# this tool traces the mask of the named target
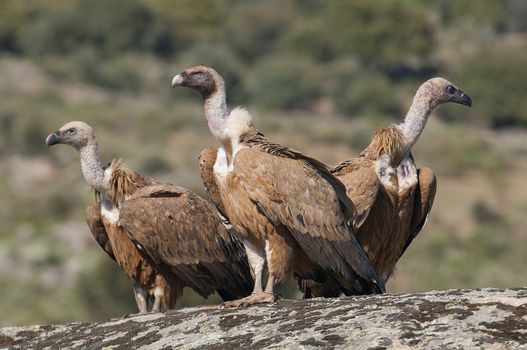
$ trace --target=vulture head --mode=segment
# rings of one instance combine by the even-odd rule
[[[73,121],[67,123],[58,130],[50,134],[46,139],[46,145],[50,146],[58,144],[66,144],[72,146],[78,150],[84,146],[86,146],[89,142],[95,138],[94,130],[87,124],[83,122],[79,121]]]
[[[213,68],[201,65],[185,69],[185,70],[174,77],[172,81],[172,87],[181,86],[190,88],[200,93],[205,100],[210,96],[223,87],[224,83],[222,78]]]
[[[438,105],[450,102],[458,103],[469,107],[473,104],[470,96],[465,93],[450,82],[445,79],[437,77],[427,81],[420,86],[415,97],[421,99],[428,99],[435,108]]]
[[[209,148],[205,148],[207,149],[202,150],[198,158],[200,168],[202,172],[212,172],[212,167],[213,167],[215,162],[216,162],[217,153],[218,153],[217,149]]]

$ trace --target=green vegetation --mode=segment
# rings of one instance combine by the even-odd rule
[[[45,2],[9,0],[0,2],[0,259],[1,325],[101,319],[136,312],[130,286],[116,265],[97,247],[83,220],[84,207],[94,198],[81,178],[76,152],[65,147],[44,148],[45,136],[69,120],[84,120],[94,126],[101,144],[101,157],[104,162],[120,156],[138,170],[203,193],[196,162],[200,150],[215,144],[203,121],[199,97],[191,91],[169,89],[172,76],[190,65],[207,64],[217,68],[226,80],[231,107],[241,103],[250,109],[260,130],[276,141],[290,145],[330,164],[358,155],[375,129],[401,120],[419,83],[438,74],[447,78],[471,95],[475,106],[470,110],[454,104],[438,109],[413,152],[419,165],[431,167],[438,174],[438,193],[429,223],[401,261],[396,277],[389,285],[390,291],[409,291],[442,288],[523,285],[527,279],[524,227],[527,223],[527,195],[523,178],[527,167],[527,84],[527,51],[526,2],[522,0],[460,1],[401,0],[304,1],[294,0],[182,0],[50,0]],[[181,306],[204,302],[188,291]],[[284,295],[294,294],[294,285],[284,287]]]
[[[0,47],[3,51],[33,58],[58,78],[78,81],[118,91],[139,92],[151,78],[144,64],[144,55],[150,56],[149,63],[178,70],[189,64],[201,63],[216,66],[226,77],[232,101],[259,104],[266,107],[285,109],[313,109],[320,98],[329,98],[336,110],[352,117],[379,114],[386,116],[403,114],[405,106],[397,99],[413,91],[416,83],[437,74],[453,78],[478,100],[470,118],[491,127],[526,126],[525,82],[522,78],[527,72],[524,35],[525,27],[519,21],[527,7],[522,0],[495,0],[482,3],[474,0],[447,2],[382,0],[374,3],[366,0],[343,1],[243,1],[239,0],[199,1],[79,0],[75,1],[55,0],[44,3],[7,0],[0,4]],[[167,94],[162,87],[148,86],[153,93]],[[492,81],[501,88],[486,89]],[[519,91],[513,95],[505,92]]]
[[[485,49],[477,52],[465,58],[458,72],[462,80],[466,82],[466,89],[481,102],[474,106],[472,119],[484,118],[483,122],[495,128],[501,128],[515,126],[527,127],[527,80],[517,78],[524,75],[527,64],[527,50],[507,50]]]

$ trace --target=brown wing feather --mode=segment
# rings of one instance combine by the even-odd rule
[[[221,215],[225,218],[227,218],[225,207],[221,198],[220,190],[213,171],[214,165],[216,161],[217,153],[217,149],[209,148],[205,148],[200,154],[199,158],[199,162],[201,173],[201,177],[204,185],[207,191],[209,197],[211,201],[215,206]]]
[[[362,222],[367,218],[368,214],[376,200],[378,191],[381,184],[374,170],[373,165],[371,160],[362,157],[346,161],[331,169],[332,174],[338,178],[345,186],[347,195],[352,201]]]
[[[265,144],[258,147],[242,149],[237,153],[234,163],[234,170],[242,185],[251,198],[275,225],[283,225],[288,228],[305,252],[319,265],[326,270],[338,272],[348,281],[353,281],[359,276],[373,289],[379,289],[377,277],[371,263],[349,228],[348,219],[344,213],[346,209],[344,202],[351,202],[344,192],[340,196],[338,192],[344,186],[326,170],[322,171],[319,167],[299,157],[298,153],[288,157],[283,151],[278,154],[264,150],[269,146]],[[339,182],[339,186],[333,185]]]
[[[415,194],[414,210],[412,218],[411,230],[408,233],[405,245],[401,251],[400,256],[402,256],[415,237],[416,237],[423,227],[430,212],[434,201],[437,187],[437,181],[434,173],[430,168],[425,167],[418,169],[418,188]]]
[[[137,190],[132,197],[121,204],[120,213],[120,221],[130,234],[155,261],[164,263],[171,268],[183,282],[205,296],[218,290],[223,297],[234,298],[249,294],[252,289],[252,279],[243,246],[225,227],[211,206],[199,196],[183,188],[166,184],[158,184]]]
[[[346,188],[343,183],[333,176],[328,166],[325,164],[300,152],[288,147],[282,145],[269,142],[264,135],[258,132],[254,129],[251,130],[240,137],[240,142],[244,143],[256,150],[282,158],[292,159],[300,161],[317,172],[318,176],[322,178],[333,187],[341,206],[343,213],[349,222],[353,222],[356,218],[357,213],[354,204],[346,195]]]
[[[91,232],[95,239],[104,251],[114,260],[116,260],[108,235],[101,216],[101,205],[99,202],[95,202],[87,207],[85,211],[85,219],[89,227]]]
[[[130,238],[128,234],[124,228],[103,215],[102,220],[107,233],[109,242],[117,263],[134,283],[147,290],[150,296],[153,298],[157,287],[161,288],[163,292],[163,297],[161,303],[161,309],[165,310],[174,308],[177,300],[182,296],[182,291],[183,287],[179,281],[172,272],[166,269],[160,269],[159,265],[150,260],[148,256],[143,256],[136,245]],[[101,206],[111,205],[108,199],[103,198]]]

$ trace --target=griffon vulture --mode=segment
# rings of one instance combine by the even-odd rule
[[[451,83],[442,78],[433,78],[422,84],[418,89],[403,123],[376,131],[370,143],[361,153],[359,157],[345,161],[330,170],[346,187],[348,195],[356,206],[358,212],[364,216],[365,220],[357,232],[357,238],[369,256],[375,267],[377,274],[386,282],[392,274],[399,259],[423,227],[432,207],[436,190],[436,177],[432,170],[425,167],[417,169],[410,150],[420,136],[431,113],[439,105],[450,102],[471,106],[472,102],[470,97]],[[327,286],[332,282],[327,282],[325,286],[317,286],[305,291],[307,296],[333,296],[339,293],[338,289]]]
[[[226,99],[223,78],[213,69],[202,65],[187,69],[173,78],[172,85],[188,87],[200,93],[203,99],[206,119],[211,132],[223,146],[215,152],[205,151],[200,160],[204,182],[219,211],[224,212],[246,245],[249,262],[255,274],[255,284],[252,296],[225,305],[232,306],[271,302],[275,300],[275,285],[287,279],[293,271],[299,277],[323,281],[329,276],[335,279],[345,292],[359,289],[366,293],[383,293],[384,286],[376,275],[369,259],[354,237],[353,228],[356,213],[353,204],[346,195],[344,186],[332,175],[324,164],[286,147],[270,142],[252,126],[250,114],[245,110],[238,108],[229,113],[226,106]],[[262,288],[262,272],[266,262],[269,274],[265,289]]]
[[[89,208],[86,213],[87,222],[99,243],[117,262],[125,271],[134,284],[140,312],[147,312],[147,299],[154,299],[152,312],[173,308],[177,299],[181,296],[183,287],[189,286],[204,298],[217,291],[224,300],[231,300],[248,295],[251,291],[253,281],[242,244],[223,224],[212,205],[187,189],[148,178],[130,169],[120,161],[114,161],[104,170],[99,163],[97,143],[93,129],[84,122],[69,122],[46,139],[47,145],[68,144],[77,149],[80,154],[82,172],[86,181],[94,190],[103,195],[99,210],[98,204]]]

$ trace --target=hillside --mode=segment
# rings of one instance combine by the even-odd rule
[[[429,222],[399,263],[396,275],[388,284],[388,292],[410,293],[435,289],[525,286],[527,279],[527,188],[524,184],[527,167],[527,49],[527,2],[522,0],[452,1],[405,0],[265,1],[217,0],[189,1],[155,0],[51,0],[44,2],[0,1],[0,295],[0,326],[102,320],[136,311],[129,281],[95,243],[84,221],[84,209],[94,198],[81,176],[77,153],[65,147],[45,148],[45,137],[69,120],[84,120],[96,129],[103,162],[120,157],[136,170],[204,194],[196,159],[202,149],[216,144],[204,124],[199,97],[190,91],[170,89],[171,77],[190,65],[207,64],[216,67],[225,78],[230,106],[243,105],[250,110],[259,129],[272,140],[291,146],[332,165],[358,155],[375,129],[401,121],[419,84],[432,76],[444,76],[472,96],[474,104],[470,109],[457,105],[442,106],[432,116],[413,153],[419,166],[431,167],[438,177],[438,191]],[[219,302],[218,296],[204,302],[188,289],[179,307]],[[294,281],[280,289],[283,296],[298,297]]]

